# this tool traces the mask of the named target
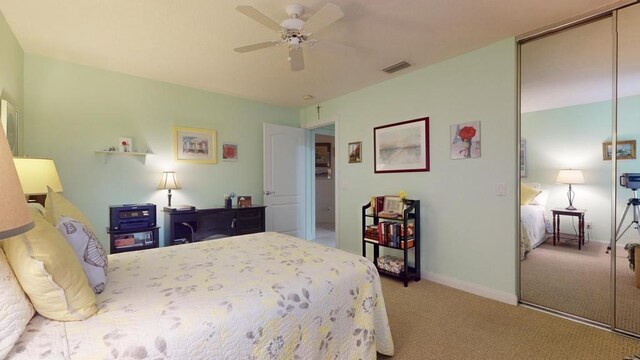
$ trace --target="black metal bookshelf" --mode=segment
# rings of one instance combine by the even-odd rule
[[[380,274],[386,275],[400,279],[404,282],[404,286],[407,287],[410,280],[419,281],[420,277],[420,200],[408,200],[401,217],[389,217],[379,216],[373,213],[367,213],[367,210],[371,208],[371,202],[362,206],[362,256],[367,257],[367,245],[373,246],[373,260]],[[383,242],[380,238],[368,238],[366,235],[367,226],[374,225],[378,225],[380,221],[384,221],[402,223],[404,230],[398,237],[397,245]],[[394,249],[403,253],[404,266],[399,274],[382,269],[378,266],[378,262],[380,247]],[[414,267],[408,267],[409,254],[413,254]],[[409,223],[413,223],[413,236],[408,236]]]

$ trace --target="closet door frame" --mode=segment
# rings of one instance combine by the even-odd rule
[[[617,148],[618,106],[618,10],[639,3],[639,0],[622,0],[605,6],[579,16],[526,33],[516,37],[517,49],[517,127],[516,125],[518,135],[516,148],[521,152],[521,104],[522,68],[521,47],[526,43],[592,22],[611,17],[612,54],[611,83],[612,104],[611,115],[611,130],[612,148]],[[640,334],[634,334],[617,327],[616,299],[616,277],[617,273],[616,264],[616,251],[615,240],[617,236],[617,203],[618,187],[617,174],[618,168],[616,151],[612,153],[611,182],[611,208],[610,221],[611,225],[610,244],[611,248],[610,255],[610,290],[611,322],[605,328],[624,335],[640,338]],[[523,301],[521,297],[521,269],[520,252],[521,234],[519,221],[521,216],[519,202],[515,205],[517,210],[516,225],[518,243],[516,247],[516,258],[518,262],[517,277],[518,275],[517,289],[519,303],[552,313],[557,315],[600,327],[604,327],[602,323]],[[520,157],[517,155],[517,179],[521,179],[520,173],[521,163]],[[516,200],[520,199],[520,186],[516,186],[517,192]]]

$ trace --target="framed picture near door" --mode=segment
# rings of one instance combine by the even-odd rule
[[[330,167],[331,155],[331,143],[315,143],[315,168],[325,168]]]
[[[8,140],[11,151],[14,156],[18,156],[18,112],[9,102],[5,100],[0,100],[0,121],[2,125],[3,130]]]

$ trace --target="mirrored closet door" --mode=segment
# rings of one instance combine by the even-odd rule
[[[615,284],[615,327],[625,332],[640,334],[640,260],[628,259],[629,252],[640,255],[640,248],[632,244],[640,242],[640,229],[637,224],[640,219],[640,202],[637,190],[640,186],[640,159],[637,152],[636,142],[640,140],[640,4],[618,10],[618,80],[617,123],[618,157],[616,178],[624,184],[618,186],[616,206],[617,212],[616,227],[620,229],[617,235],[618,239],[615,248],[616,271]],[[635,264],[639,265],[634,272]]]
[[[620,181],[629,178],[626,174],[640,173],[640,163],[635,142],[640,140],[640,45],[640,4],[605,13],[577,25],[520,42],[520,48],[521,212],[520,298],[521,302],[632,334],[640,334],[640,265],[637,277],[628,260],[629,243],[640,242],[640,200],[636,203],[632,186],[621,185]]]

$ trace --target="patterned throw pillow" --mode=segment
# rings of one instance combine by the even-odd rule
[[[57,225],[58,230],[69,243],[73,249],[89,281],[89,284],[96,294],[102,293],[106,284],[106,278],[108,262],[106,252],[93,231],[82,223],[72,218],[61,216]]]
[[[4,359],[21,335],[25,329],[27,324],[34,315],[34,309],[18,282],[14,274],[2,249],[0,247],[0,350],[0,359]]]

